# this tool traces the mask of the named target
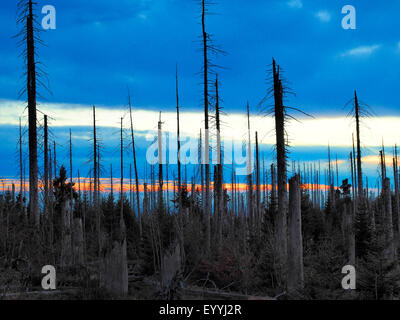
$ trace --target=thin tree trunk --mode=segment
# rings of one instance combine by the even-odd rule
[[[258,137],[258,133],[256,130],[255,134],[256,148],[256,224],[259,232],[260,224],[260,169],[259,154]]]
[[[392,207],[392,203],[390,185],[390,181],[389,177],[384,179],[383,192],[385,209],[384,212],[384,221],[385,235],[387,247],[385,251],[385,255],[389,262],[390,263],[396,261],[397,256],[394,242],[393,229]]]
[[[158,148],[159,168],[159,175],[158,179],[159,185],[158,200],[158,204],[160,212],[164,212],[163,193],[163,160],[162,139],[162,128],[161,113],[160,111],[158,126]]]
[[[289,232],[288,243],[288,269],[290,270],[288,273],[288,291],[294,291],[303,288],[304,282],[303,259],[302,227],[301,220],[301,203],[300,180],[300,176],[296,175],[289,180],[289,207],[288,228]]]
[[[253,193],[252,176],[252,172],[251,168],[252,168],[251,146],[250,122],[250,118],[249,105],[247,101],[246,111],[247,109],[247,120],[248,128],[247,126],[248,140],[248,146],[247,150],[248,154],[247,172],[248,192],[248,199],[247,204],[248,212],[250,223],[250,225],[251,229],[254,225],[254,220],[253,199]]]
[[[287,190],[286,181],[287,177],[286,164],[286,154],[284,120],[284,108],[282,94],[283,96],[283,91],[279,73],[279,66],[277,71],[275,60],[273,60],[274,88],[275,112],[276,147],[277,157],[278,190],[278,209],[276,223],[277,228],[276,231],[276,238],[277,250],[279,254],[279,263],[281,270],[280,270],[284,283],[286,278],[287,246]]]
[[[358,189],[358,197],[363,197],[363,181],[362,177],[361,156],[360,135],[360,122],[359,107],[357,95],[356,90],[355,93],[355,106],[356,126],[356,136],[357,146],[357,175],[358,181],[357,179]]]
[[[44,115],[44,213],[43,213],[47,220],[49,201],[48,199],[49,195],[49,183],[48,174],[49,170],[48,149],[48,130],[47,115]]]
[[[100,218],[100,214],[98,206],[98,197],[97,190],[98,190],[97,186],[98,180],[97,181],[98,176],[97,169],[98,171],[97,156],[97,146],[96,123],[96,113],[95,106],[93,106],[93,173],[94,181],[93,192],[93,199],[95,211],[96,220],[97,242],[98,255],[100,258],[101,252],[101,241]]]
[[[22,131],[21,118],[19,118],[19,159],[20,179],[20,202],[21,216],[24,216],[24,187],[25,181],[24,183],[23,169],[23,165],[22,146]]]
[[[37,125],[36,102],[36,73],[35,50],[34,19],[33,6],[33,2],[29,0],[28,5],[28,10],[26,26],[26,40],[27,48],[26,46],[27,62],[27,83],[28,105],[29,138],[29,200],[30,214],[33,219],[34,223],[38,228],[40,221],[39,199],[38,190],[38,174],[37,151]]]
[[[139,229],[140,237],[142,237],[142,222],[140,210],[140,202],[139,185],[136,156],[135,143],[133,128],[132,108],[131,106],[130,95],[129,98],[129,102],[130,122],[131,137],[132,143],[132,149],[134,161],[135,182],[136,186],[136,193],[137,213],[139,221]]]
[[[204,108],[205,130],[204,147],[205,145],[205,204],[206,226],[206,249],[208,253],[211,245],[211,237],[210,214],[210,176],[209,153],[209,120],[208,111],[209,105],[208,82],[208,44],[207,42],[209,37],[206,31],[205,22],[206,11],[205,4],[205,0],[202,0],[202,27],[203,49],[203,71],[204,101]]]

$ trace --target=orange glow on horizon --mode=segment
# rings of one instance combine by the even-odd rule
[[[77,191],[86,192],[93,190],[94,183],[88,178],[80,178],[80,183],[76,177],[72,180],[75,184],[73,188]],[[0,179],[0,188],[2,192],[9,191],[11,192],[14,184],[15,192],[18,193],[21,191],[20,184],[20,180],[12,179]],[[316,190],[325,191],[330,189],[329,185],[302,184],[301,187],[304,190]],[[111,192],[111,181],[107,178],[100,178],[99,181],[100,192]],[[176,192],[178,189],[177,183],[172,181],[165,181],[163,185],[163,190],[166,191]],[[245,183],[237,183],[233,185],[234,190],[241,192],[248,191],[248,185]],[[123,183],[123,192],[136,192],[136,184],[132,182],[132,186],[128,183]],[[117,193],[121,191],[120,179],[113,179],[113,192]],[[155,185],[147,184],[147,192],[156,192],[160,189],[158,183],[153,184]],[[265,191],[271,191],[273,187],[269,184],[260,184],[260,192]],[[232,183],[223,183],[223,188],[230,192],[232,191]],[[145,188],[145,184],[139,184],[139,192],[144,192]],[[29,192],[29,183],[25,182],[23,185],[25,191]],[[194,184],[194,190],[201,190],[201,184]],[[192,184],[187,184],[187,188],[189,192],[192,192]],[[44,185],[41,181],[38,185],[41,190],[44,190]],[[210,190],[215,189],[212,181],[210,185]],[[256,191],[257,187],[253,184],[253,190]],[[287,183],[287,189],[290,187]],[[124,179],[125,181],[130,179]],[[182,183],[183,187],[185,184]]]

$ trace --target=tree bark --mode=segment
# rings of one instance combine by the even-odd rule
[[[30,202],[29,200],[30,214],[34,221],[34,224],[38,227],[40,223],[39,196],[38,195],[38,174],[37,151],[37,131],[36,96],[36,72],[35,51],[34,19],[33,8],[33,4],[31,0],[29,0],[28,7],[28,11],[26,27],[27,55],[27,83],[28,105],[29,138],[29,194]]]
[[[281,269],[280,271],[283,281],[285,281],[286,275],[287,251],[287,184],[286,151],[284,121],[285,121],[283,99],[283,91],[279,73],[279,66],[277,71],[275,60],[273,60],[274,88],[275,112],[276,145],[277,159],[278,189],[278,209],[276,221],[276,242],[279,261],[278,263]]]
[[[298,289],[303,288],[304,282],[303,259],[302,225],[301,222],[301,202],[300,179],[299,175],[296,175],[289,180],[289,211],[288,228],[289,232],[288,243],[288,281],[287,285],[289,291],[294,291]]]

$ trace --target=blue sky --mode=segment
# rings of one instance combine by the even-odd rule
[[[254,113],[267,88],[266,73],[272,57],[276,58],[296,95],[287,102],[316,116],[344,116],[346,112],[343,107],[357,89],[360,99],[370,105],[378,116],[400,116],[397,105],[398,77],[400,66],[399,1],[371,2],[367,1],[277,0],[260,1],[218,0],[212,11],[216,14],[208,17],[207,28],[227,55],[213,58],[216,63],[224,67],[219,73],[224,107],[227,113],[243,112],[247,99]],[[190,0],[125,0],[113,1],[51,0],[45,2],[38,0],[39,8],[49,3],[57,9],[57,28],[41,35],[47,46],[40,48],[39,55],[49,75],[51,95],[42,90],[45,102],[69,104],[72,109],[76,104],[105,106],[116,109],[127,102],[127,85],[132,92],[135,107],[139,109],[173,111],[175,103],[175,64],[179,65],[181,104],[185,111],[200,111],[202,89],[200,84],[201,56],[198,37],[201,33],[198,2]],[[17,33],[16,18],[16,1],[7,0],[0,3],[0,99],[7,101],[18,101],[18,92],[23,85],[23,64],[13,35]],[[354,5],[357,13],[357,30],[343,30],[341,26],[341,8],[347,4]],[[10,159],[6,154],[17,139],[15,126],[9,124],[12,131],[3,123],[0,132],[4,147],[1,155],[3,159]],[[10,175],[10,162],[3,161],[0,174]],[[326,153],[327,140],[315,155]]]

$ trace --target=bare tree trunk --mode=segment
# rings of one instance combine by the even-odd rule
[[[398,163],[397,150],[397,146],[395,146],[395,156],[393,160],[394,175],[395,187],[395,211],[397,215],[398,230],[397,241],[397,246],[399,246],[400,244],[400,206],[399,187],[399,182]]]
[[[301,203],[300,180],[300,176],[296,175],[289,180],[289,214],[288,221],[289,225],[288,228],[289,232],[288,243],[288,269],[290,270],[288,273],[288,282],[287,286],[289,291],[294,291],[297,289],[303,288],[304,283],[303,260],[302,226],[301,223]]]
[[[98,194],[97,192],[98,190],[97,186],[98,182],[97,177],[98,179],[98,174],[97,172],[98,168],[97,159],[98,161],[97,152],[97,146],[96,123],[96,110],[94,105],[93,108],[93,175],[94,179],[93,194],[93,199],[95,211],[96,220],[97,242],[98,255],[100,258],[101,252],[101,245],[100,214],[98,204]]]
[[[390,181],[389,177],[384,179],[383,192],[385,209],[384,212],[384,220],[385,236],[387,247],[385,251],[385,255],[388,261],[392,262],[396,261],[397,257],[396,251],[394,243],[393,229],[392,210],[391,192],[390,187]]]
[[[248,193],[248,197],[247,204],[248,212],[250,223],[250,225],[251,229],[254,225],[254,220],[253,199],[253,195],[252,174],[252,164],[251,149],[251,145],[250,124],[250,118],[249,105],[247,101],[246,111],[247,110],[248,138],[248,146],[247,144],[248,150],[247,149],[248,155],[247,171]]]
[[[348,255],[348,260],[350,265],[355,266],[355,242],[354,221],[354,216],[353,211],[351,207],[351,203],[350,199],[346,198],[345,203],[345,221],[346,219],[345,229],[347,241]]]
[[[54,177],[57,177],[57,171],[56,156],[56,143],[57,142],[53,141],[53,150],[54,160],[53,158],[54,164]]]
[[[25,184],[23,172],[23,165],[22,146],[22,131],[21,118],[19,118],[19,159],[20,179],[20,203],[21,215],[25,220],[24,200],[24,186]]]
[[[353,209],[353,213],[355,213],[356,203],[356,199],[355,195],[356,191],[354,190],[356,190],[354,186],[355,180],[354,173],[355,171],[353,159],[353,155],[351,151],[350,153],[351,171],[351,177],[352,185],[351,187],[352,191],[353,205],[352,203]]]
[[[285,119],[284,120],[283,91],[279,73],[279,66],[277,71],[274,59],[273,61],[274,86],[275,112],[276,147],[277,157],[278,190],[278,209],[276,223],[276,237],[277,251],[279,254],[279,263],[281,270],[280,270],[284,283],[286,278],[287,248],[287,190],[286,181],[287,177],[286,160],[286,152],[284,123]]]
[[[357,145],[357,175],[358,181],[357,179],[358,189],[358,197],[363,197],[363,181],[362,177],[361,156],[360,135],[360,122],[359,107],[356,90],[355,92],[355,106],[356,126],[356,133],[357,139],[356,137]]]
[[[276,176],[275,167],[273,163],[271,165],[271,199],[270,204],[271,208],[275,214],[276,208]]]
[[[176,65],[176,100],[177,120],[177,151],[178,171],[178,193],[179,205],[179,209],[180,211],[182,205],[181,192],[181,171],[180,150],[180,128],[179,107],[179,98],[178,77],[178,68]]]
[[[218,75],[216,78],[215,84],[216,102],[215,106],[216,126],[217,150],[216,180],[214,183],[214,192],[216,195],[216,201],[215,205],[216,211],[217,230],[219,245],[222,238],[222,232],[224,211],[223,190],[223,171],[222,162],[221,141],[221,137],[220,133],[221,129],[220,124],[220,109],[219,100],[218,79]]]
[[[62,226],[62,235],[61,252],[60,265],[63,267],[68,267],[72,265],[73,254],[72,253],[72,247],[71,224],[71,210],[70,199],[66,199],[63,203],[61,208]]]
[[[74,257],[73,257],[75,265],[82,266],[84,265],[85,261],[84,256],[85,258],[85,244],[83,230],[82,218],[80,217],[74,217],[73,220],[73,234],[72,232],[73,245]]]
[[[131,137],[132,143],[132,149],[134,161],[135,180],[136,188],[136,197],[137,209],[137,213],[139,220],[139,226],[140,238],[142,235],[142,221],[140,211],[140,203],[139,184],[138,175],[136,157],[135,142],[133,128],[132,109],[131,105],[130,96],[129,97],[129,102],[130,122]]]
[[[50,228],[49,242],[51,247],[53,246],[54,236],[54,209],[53,190],[53,183],[52,168],[52,164],[51,147],[49,150],[49,177],[50,183],[49,194],[50,192],[49,201],[49,218],[48,220]]]
[[[357,171],[356,156],[354,141],[354,134],[352,134],[352,154],[353,158],[352,159],[354,175],[354,198],[355,203],[357,203],[358,195]],[[356,209],[357,205],[355,205],[355,207]]]
[[[159,173],[158,181],[159,185],[158,196],[158,204],[160,212],[164,212],[163,193],[163,160],[162,139],[162,128],[161,113],[160,111],[158,126],[158,150],[159,170],[158,175]]]
[[[71,188],[70,195],[70,200],[71,210],[70,208],[71,213],[70,217],[71,221],[70,220],[71,230],[71,236],[74,241],[74,233],[75,229],[73,211],[73,191],[72,187]],[[69,143],[70,171],[70,180],[71,186],[73,185],[73,176],[72,157],[72,133],[70,128],[69,136],[70,138]],[[75,254],[72,258],[74,259],[75,258]],[[76,244],[80,245],[80,242]],[[78,232],[80,231],[78,227]],[[75,262],[74,260],[73,263]]]
[[[48,130],[47,115],[44,115],[44,210],[43,214],[46,218],[47,220],[48,216],[47,217],[48,213],[49,209],[48,210],[49,202],[49,183],[48,174],[49,170],[48,149]]]
[[[202,141],[202,132],[200,128],[199,143],[199,157],[201,182],[201,196],[203,208],[204,208],[205,199],[204,198],[205,191],[204,188],[204,172],[203,151],[202,146],[203,148]]]
[[[208,82],[208,35],[206,31],[205,24],[206,9],[205,6],[205,0],[202,0],[202,27],[203,49],[203,71],[204,101],[205,132],[204,144],[205,148],[205,204],[206,226],[206,250],[209,252],[211,244],[211,237],[210,214],[210,176],[209,153],[209,120],[208,111],[209,105]]]
[[[256,221],[257,229],[259,232],[260,228],[260,169],[259,154],[258,137],[258,133],[256,130],[255,134],[256,144]]]
[[[38,193],[38,174],[37,151],[37,126],[36,103],[36,73],[35,50],[34,19],[33,6],[33,2],[29,0],[28,5],[28,10],[26,26],[26,40],[27,48],[26,46],[27,62],[27,83],[28,105],[29,138],[29,196],[30,200],[29,203],[31,217],[33,217],[34,224],[38,227],[40,222],[39,198]]]

